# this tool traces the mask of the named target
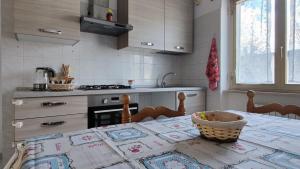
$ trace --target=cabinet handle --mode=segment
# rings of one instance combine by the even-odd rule
[[[24,103],[24,101],[22,100],[13,100],[12,103],[13,104],[17,106],[23,105]]]
[[[68,104],[65,102],[44,102],[40,105],[43,107],[51,107],[62,106]]]
[[[55,122],[47,122],[41,123],[41,127],[51,127],[63,125],[65,122],[66,121],[59,121]]]
[[[24,122],[15,122],[17,123],[12,122],[12,126],[16,128],[22,128],[24,124],[22,123]]]
[[[284,47],[282,45],[280,48],[280,55],[282,60],[284,56],[283,55],[283,51]]]
[[[53,29],[48,29],[40,28],[39,30],[40,32],[53,34],[60,35],[62,34],[62,31],[57,30]]]
[[[188,94],[185,96],[190,97],[194,97],[198,95],[196,94]]]
[[[184,47],[182,46],[175,46],[174,48],[178,50],[184,50]]]
[[[141,42],[141,45],[148,46],[154,46],[154,43],[148,42]]]

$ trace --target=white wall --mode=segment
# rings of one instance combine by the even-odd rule
[[[208,0],[202,0],[199,6],[195,6],[195,14],[194,25],[195,23],[194,32],[194,50],[193,54],[187,55],[184,57],[183,61],[182,82],[187,85],[204,86],[208,87],[208,82],[207,78],[205,74],[207,62],[210,50],[212,39],[214,36],[217,40],[217,45],[219,57],[221,62],[222,55],[221,50],[221,0],[216,0],[212,1]],[[207,95],[207,110],[221,109],[220,95],[221,91],[219,86],[218,90],[212,92],[208,90]]]

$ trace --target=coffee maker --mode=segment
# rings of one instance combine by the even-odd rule
[[[56,73],[55,73],[54,69],[47,67],[37,67],[36,70],[35,75],[35,79],[33,85],[33,91],[44,91],[48,90],[48,85],[50,78],[55,77]]]

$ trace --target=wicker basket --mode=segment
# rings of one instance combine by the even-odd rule
[[[54,91],[70,91],[74,90],[75,86],[72,84],[49,84],[48,86],[49,90]]]
[[[200,118],[199,113],[194,113],[192,116],[192,120],[197,126],[200,132],[201,136],[202,137],[211,140],[222,142],[233,142],[237,141],[238,138],[242,129],[247,122],[242,116],[236,114],[225,112],[205,112],[207,119],[208,120],[204,120]]]

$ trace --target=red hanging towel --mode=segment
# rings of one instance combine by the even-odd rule
[[[220,80],[219,63],[218,58],[217,47],[216,40],[214,37],[212,40],[211,48],[208,60],[206,71],[206,76],[208,77],[209,83],[209,88],[213,91],[217,89],[218,87],[218,83]]]

